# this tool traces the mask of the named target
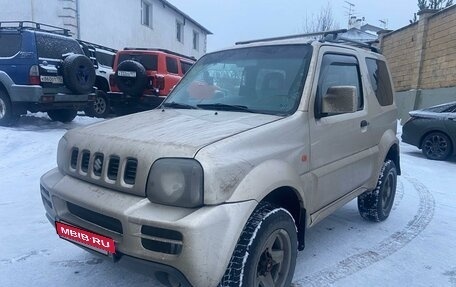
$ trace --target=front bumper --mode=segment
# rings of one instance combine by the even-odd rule
[[[249,216],[258,202],[252,201],[214,206],[207,206],[197,209],[190,209],[166,206],[152,203],[146,198],[118,192],[91,184],[72,177],[61,174],[57,168],[44,175],[41,179],[41,194],[48,219],[53,223],[58,219],[114,239],[116,244],[116,252],[131,257],[152,262],[178,272],[169,271],[168,275],[172,276],[176,280],[181,280],[175,275],[181,273],[185,279],[182,283],[194,286],[216,286],[222,277],[241,232]]]

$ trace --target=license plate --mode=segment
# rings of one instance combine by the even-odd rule
[[[42,82],[47,82],[55,84],[62,84],[63,82],[63,77],[61,76],[40,76],[41,83]]]
[[[118,76],[125,77],[129,77],[133,78],[136,77],[136,72],[132,71],[118,71]]]
[[[56,222],[56,229],[57,233],[60,237],[68,240],[96,251],[102,253],[106,255],[115,253],[115,247],[114,240],[110,238],[82,229],[81,228],[59,222]]]

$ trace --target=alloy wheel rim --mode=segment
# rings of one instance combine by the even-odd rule
[[[446,153],[448,148],[448,144],[446,140],[446,139],[439,135],[434,135],[431,137],[427,138],[424,144],[424,149],[425,147],[426,154],[432,158],[439,158],[443,157]]]
[[[287,278],[291,264],[291,260],[290,256],[291,252],[291,241],[287,232],[284,229],[280,229],[270,234],[262,248],[261,256],[255,266],[256,274],[254,281],[254,287],[273,287],[277,286],[279,287],[283,286]]]
[[[94,106],[94,110],[97,114],[101,114],[105,112],[106,108],[106,103],[104,99],[100,97],[97,97],[93,105]]]
[[[392,197],[394,186],[394,181],[393,174],[390,172],[387,177],[385,181],[384,190],[382,194],[382,207],[385,211],[390,208]]]

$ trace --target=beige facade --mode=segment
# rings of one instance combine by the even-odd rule
[[[439,12],[431,11],[421,11],[419,21],[380,37],[380,47],[388,62],[392,75],[397,96],[401,118],[407,118],[408,111],[429,106],[435,104],[456,100],[456,4]]]

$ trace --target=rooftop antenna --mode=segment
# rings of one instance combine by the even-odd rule
[[[354,11],[355,4],[352,3],[348,1],[343,1],[349,6],[344,8],[347,10],[348,18],[348,24],[350,27],[351,20],[352,16],[355,16],[355,9]]]
[[[382,24],[382,28],[386,30],[388,26],[388,19],[381,19],[378,21]]]

